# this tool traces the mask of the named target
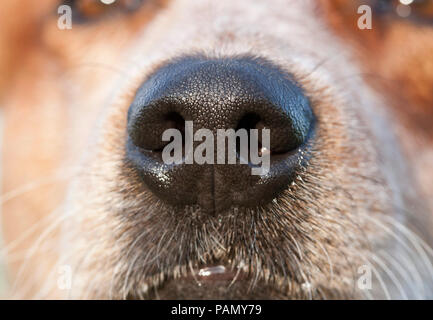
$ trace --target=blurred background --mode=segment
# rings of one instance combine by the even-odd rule
[[[7,286],[6,277],[5,262],[3,256],[3,250],[0,250],[1,254],[0,255],[0,297],[3,297],[5,294]],[[2,182],[2,166],[1,162],[3,153],[2,143],[3,139],[3,116],[0,109],[0,182]],[[2,214],[1,209],[2,211],[2,207],[0,204],[0,248],[3,248],[2,225]],[[2,192],[1,187],[2,183],[0,183],[0,194],[2,194]],[[0,199],[3,198],[2,196]]]

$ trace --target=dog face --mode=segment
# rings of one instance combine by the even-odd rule
[[[415,129],[431,112],[431,62],[431,35],[429,7],[418,9],[422,23],[375,16],[373,30],[341,30],[348,23],[356,25],[356,6],[344,1],[319,2],[313,1],[189,1],[119,1],[111,5],[85,0],[64,2],[73,10],[72,30],[59,30],[58,15],[47,13],[62,4],[50,0],[28,12],[28,25],[13,31],[24,40],[12,47],[21,54],[5,57],[5,70],[14,75],[10,85],[4,79],[5,119],[5,188],[11,198],[4,206],[5,234],[15,294],[28,297],[121,298],[393,298],[429,296],[433,287],[428,243],[431,221],[426,183],[430,167],[402,154],[421,144],[429,151],[429,131]],[[270,128],[270,171],[261,176],[251,176],[248,164],[164,164],[160,158],[161,136],[164,129],[183,127],[184,121],[192,121],[195,129]],[[386,87],[374,80],[386,76],[405,85],[403,90]],[[402,58],[398,45],[403,34],[414,38]],[[59,269],[70,271],[71,283],[66,287],[59,284]],[[31,180],[36,186],[14,196],[12,191]],[[371,289],[359,284],[365,272],[372,277]],[[401,100],[414,105],[414,112],[401,108]],[[19,12],[22,6],[10,4],[9,12]],[[21,239],[18,235],[33,225],[33,229]],[[24,258],[14,259],[14,252],[24,252]]]

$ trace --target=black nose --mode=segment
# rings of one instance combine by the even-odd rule
[[[164,202],[175,207],[196,206],[206,213],[223,213],[231,208],[254,207],[265,204],[279,195],[294,178],[305,156],[300,155],[313,130],[314,117],[307,98],[291,76],[265,60],[253,58],[234,58],[212,59],[194,57],[180,59],[165,65],[152,74],[138,90],[128,112],[128,133],[126,153],[128,162],[137,170],[145,186]],[[240,164],[240,137],[233,152],[237,158],[237,164],[215,162],[199,164],[196,160],[191,164],[185,157],[187,142],[185,122],[192,121],[194,134],[199,129],[209,129],[214,135],[214,152],[217,153],[217,129],[246,129],[249,134],[249,129],[260,129],[258,143],[259,156],[270,156],[269,170],[262,171],[262,175],[252,174],[252,168],[258,165],[251,162],[250,158]],[[163,132],[171,128],[179,129],[183,138],[182,160],[178,163],[167,163],[163,161],[162,153],[169,142],[162,139]],[[270,151],[261,146],[260,133],[267,128],[270,134]],[[248,145],[249,152],[253,149],[252,140]],[[194,141],[193,148],[201,142]],[[230,150],[225,150],[227,157]]]

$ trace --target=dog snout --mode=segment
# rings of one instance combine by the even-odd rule
[[[138,173],[144,185],[165,203],[174,206],[196,206],[205,213],[220,213],[231,208],[252,207],[265,204],[279,195],[296,176],[296,171],[307,158],[304,152],[314,127],[314,116],[307,97],[292,76],[266,60],[248,57],[211,59],[200,57],[189,57],[170,62],[161,67],[148,77],[137,91],[128,113],[126,159]],[[181,159],[168,164],[162,156],[170,142],[164,136],[168,129],[177,129],[181,137],[180,147],[182,154]],[[267,165],[266,169],[255,175],[252,168]],[[264,139],[266,129],[269,137],[267,145]],[[197,152],[207,160],[196,159]],[[230,155],[235,157],[235,162],[230,162]],[[211,136],[203,133],[204,128]]]

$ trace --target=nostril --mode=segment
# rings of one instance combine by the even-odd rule
[[[288,117],[282,116],[278,114],[268,114],[267,110],[274,110],[266,106],[265,102],[261,113],[251,112],[246,113],[239,121],[236,130],[245,129],[247,132],[250,143],[258,143],[259,151],[262,146],[262,132],[264,129],[268,130],[271,136],[270,143],[271,143],[269,152],[273,154],[283,154],[299,147],[305,141],[304,137],[299,137],[294,131]],[[257,142],[250,139],[251,130],[257,130]]]
[[[252,129],[262,129],[257,127],[257,126],[260,122],[263,127],[263,124],[259,115],[255,113],[248,113],[242,117],[237,126],[236,130],[242,129],[246,129],[248,131]]]
[[[184,148],[185,142],[185,119],[177,112],[168,112],[163,118],[163,122],[162,126],[163,128],[163,132],[166,130],[170,129],[174,129],[178,130],[181,134],[182,138],[182,148]],[[172,140],[168,141],[165,141],[165,142],[162,147],[161,147],[152,151],[162,152],[164,147],[169,144]],[[161,139],[162,141],[162,136]]]
[[[169,129],[176,129],[182,132],[183,136],[184,135],[185,125],[185,119],[177,112],[168,112],[164,117],[165,126]]]
[[[173,111],[155,113],[150,106],[145,106],[140,114],[136,115],[130,115],[128,121],[128,134],[135,146],[139,147],[145,150],[159,152],[163,150],[163,148],[171,141],[163,141],[162,137],[164,132],[169,129],[175,129],[181,132],[183,141],[184,143],[185,120],[180,113]]]
[[[257,143],[259,153],[262,147],[262,139],[261,130],[265,129],[265,126],[260,116],[256,113],[251,112],[246,114],[240,119],[236,128],[236,133],[240,130],[244,130],[247,132],[248,140],[248,154],[250,154],[251,143]],[[258,130],[257,141],[252,142],[251,136],[251,132],[252,128]],[[239,139],[236,142],[236,150],[239,155],[241,148]]]

